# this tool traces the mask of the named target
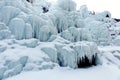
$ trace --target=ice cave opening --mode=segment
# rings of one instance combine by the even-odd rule
[[[93,55],[91,61],[86,55],[77,61],[77,67],[80,68],[87,68],[92,66],[96,66],[97,65],[96,60],[97,62],[97,54],[95,55]]]

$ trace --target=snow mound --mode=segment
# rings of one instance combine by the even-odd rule
[[[100,51],[102,60],[102,64],[109,65],[113,64],[117,66],[119,69],[120,67],[120,46],[108,46],[104,47],[100,47],[98,48]],[[103,61],[104,59],[104,63]]]
[[[4,43],[6,44],[1,44],[0,49],[0,74],[1,72],[0,77],[0,79],[7,78],[18,74],[22,72],[23,71],[37,70],[46,69],[52,69],[56,64],[52,62],[48,56],[42,51],[38,45],[40,44],[34,39],[30,39],[32,40],[23,40],[19,41],[15,40],[4,40],[0,42],[0,43]]]

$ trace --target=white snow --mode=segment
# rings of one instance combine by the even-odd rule
[[[119,80],[120,78],[120,70],[119,70],[113,66],[110,67],[106,66],[96,66],[98,67],[94,67],[85,69],[76,69],[76,70],[68,68],[60,68],[58,67],[54,69],[50,70],[45,70],[39,71],[35,72],[37,71],[25,72],[11,78],[5,79],[8,80],[34,80],[32,79],[38,80],[42,80],[40,79],[45,80]]]
[[[72,11],[76,10],[76,3],[72,0],[58,0],[58,6],[62,9],[68,11]]]
[[[25,0],[0,0],[0,80],[4,79],[9,80],[42,80],[40,79],[47,80],[85,80],[120,80],[120,22],[116,22],[111,16],[110,12],[106,11],[100,13],[94,12],[89,11],[86,5],[81,6],[80,10],[76,11],[76,3],[72,0],[58,0],[57,4],[55,5],[50,4],[47,0],[36,0],[30,3]],[[86,60],[90,63],[94,62],[93,57],[96,56],[95,59],[96,66],[92,66],[89,68],[84,68],[78,69],[80,65],[85,64]],[[84,59],[86,56],[88,59]]]
[[[34,39],[25,40],[21,40],[17,41],[17,40],[8,39],[6,40],[0,41],[0,43],[2,43],[4,44],[1,44],[0,49],[1,53],[0,51],[0,65],[1,65],[0,69],[2,69],[2,71],[0,71],[1,74],[0,79],[5,78],[9,78],[7,77],[13,76],[22,72],[22,71],[37,70],[52,68],[54,67],[54,63],[52,62],[51,61],[49,57],[40,49],[38,40]],[[44,64],[45,63],[47,64]]]

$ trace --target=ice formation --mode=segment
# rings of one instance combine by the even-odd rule
[[[4,23],[0,22],[0,40],[7,39],[8,39],[12,37],[11,35],[11,31],[9,29]]]
[[[91,34],[87,28],[80,28],[70,27],[69,29],[62,32],[61,33],[61,37],[66,38],[64,39],[68,40],[72,42],[83,41],[92,41],[92,39]]]
[[[38,39],[41,41],[47,41],[49,37],[53,34],[57,34],[56,33],[57,30],[54,29],[56,29],[52,22],[51,20],[50,22],[49,16],[42,14],[44,13],[38,14],[36,12],[36,14],[33,12],[37,10],[35,10],[31,11],[33,10],[29,10],[34,8],[30,8],[33,6],[31,5],[24,0],[23,1],[22,3],[22,0],[19,1],[20,4],[17,4],[19,5],[15,5],[15,3],[18,3],[16,0],[12,1],[13,0],[7,1],[8,0],[3,1],[3,2],[5,5],[1,7],[0,18],[1,16],[1,22],[5,23],[9,28],[12,33],[15,37],[15,38],[20,40],[21,39],[37,38]],[[29,7],[27,8],[26,9],[26,4]],[[19,6],[21,4],[24,6]],[[4,16],[2,15],[3,13],[4,15]],[[42,37],[44,38],[41,38]]]
[[[112,17],[111,19],[111,14],[107,11],[105,11],[101,13],[91,13],[88,9],[86,5],[81,6],[80,10],[78,12],[76,9],[76,4],[71,0],[58,0],[58,3],[54,6],[44,0],[35,0],[35,2],[32,0],[1,0],[0,3],[0,80],[20,73],[20,72],[25,71],[33,70],[50,69],[57,65],[58,64],[61,66],[67,67],[68,66],[72,68],[89,67],[87,66],[97,65],[98,63],[99,56],[97,55],[100,53],[97,46],[116,45],[120,45],[119,43],[120,39],[118,35],[120,35],[120,22],[116,22]]]
[[[76,10],[76,3],[74,1],[70,0],[58,0],[58,6],[63,10],[68,11],[72,11]]]

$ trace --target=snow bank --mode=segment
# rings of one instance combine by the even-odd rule
[[[119,69],[118,69],[113,66],[109,67],[111,66],[99,66],[95,67],[86,69],[77,69],[75,70],[67,68],[60,68],[58,67],[52,70],[44,70],[36,72],[35,71],[27,72],[20,74],[11,78],[5,79],[8,80],[34,80],[32,79],[39,80],[41,79],[46,80],[57,80],[55,79],[60,80],[79,80],[77,79],[84,80],[97,80],[95,79],[100,80],[118,80],[120,79],[119,75],[120,75]]]
[[[6,40],[0,41],[0,43],[2,43],[4,44],[1,44],[0,49],[1,53],[0,51],[0,66],[1,64],[0,71],[0,79],[7,78],[18,74],[22,72],[22,71],[37,70],[46,69],[50,68],[50,69],[54,67],[55,65],[52,61],[51,63],[51,59],[42,51],[40,49],[38,40],[34,39],[24,40],[19,41],[10,39],[10,40],[8,39]]]
[[[103,47],[99,47],[98,49],[100,50],[101,56],[102,60],[101,58],[102,64],[109,65],[113,64],[117,66],[119,69],[120,65],[120,46],[105,46]]]

